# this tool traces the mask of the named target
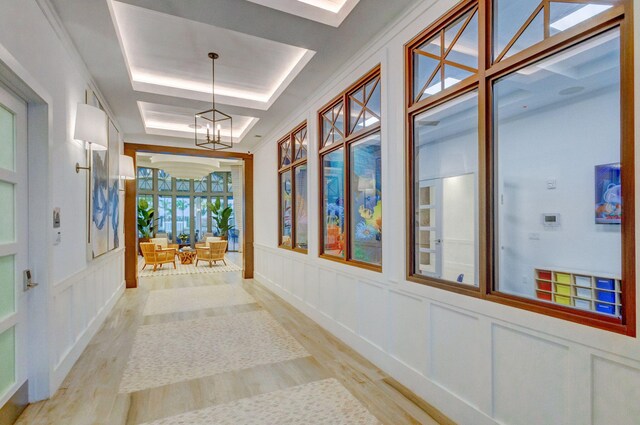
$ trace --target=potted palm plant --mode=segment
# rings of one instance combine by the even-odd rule
[[[148,201],[144,199],[140,199],[137,206],[137,227],[139,234],[139,242],[148,242],[153,235],[154,225],[154,210],[149,205]]]
[[[217,228],[219,235],[223,240],[227,240],[229,231],[236,227],[231,224],[231,216],[234,210],[230,207],[224,207],[219,197],[214,202],[207,205],[212,214],[212,217],[216,228]]]

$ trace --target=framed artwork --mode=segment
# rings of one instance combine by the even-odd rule
[[[598,224],[621,224],[622,218],[622,202],[621,185],[620,162],[611,164],[597,165],[595,168],[595,222]]]
[[[119,247],[120,219],[119,209],[120,205],[119,188],[119,133],[113,122],[109,119],[108,134],[108,162],[109,166],[108,193],[108,250],[110,251]]]

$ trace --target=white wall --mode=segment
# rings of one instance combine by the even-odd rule
[[[256,278],[456,421],[463,424],[637,424],[640,413],[640,343],[637,339],[405,281],[405,277],[404,114],[403,44],[456,4],[453,0],[426,0],[393,24],[340,71],[271,134],[255,152]],[[318,259],[318,172],[316,111],[333,96],[378,63],[382,64],[382,115],[384,222],[385,234],[383,250],[384,268],[381,274]],[[310,247],[308,255],[278,249],[276,140],[306,117],[309,125],[309,225]],[[640,24],[636,29],[636,46],[640,47]],[[636,61],[636,72],[640,77],[640,61]],[[640,89],[636,87],[636,97],[640,99]]]
[[[23,91],[33,93],[29,105],[29,120],[38,121],[38,127],[33,127],[39,134],[30,134],[30,203],[43,211],[31,222],[30,239],[31,263],[40,286],[30,294],[33,313],[29,322],[31,344],[29,348],[30,392],[32,400],[44,398],[55,392],[124,289],[123,268],[123,247],[94,261],[87,260],[87,234],[86,173],[75,174],[75,163],[85,164],[85,150],[72,138],[77,104],[84,102],[86,89],[93,85],[86,69],[46,1],[42,0],[3,0],[0,15],[0,61],[28,87]],[[61,244],[54,245],[54,232],[51,222],[51,212],[54,207],[61,207]],[[11,79],[10,75],[3,75],[4,79]]]

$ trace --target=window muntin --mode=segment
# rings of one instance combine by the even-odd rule
[[[291,249],[302,252],[306,252],[308,248],[307,221],[307,164],[308,144],[307,125],[303,123],[294,129],[278,142],[279,168],[278,172],[279,186],[279,247],[287,249]]]
[[[138,167],[137,174],[137,184],[138,190],[153,190],[153,170],[150,168]]]
[[[548,38],[575,27],[605,12],[613,7],[615,1],[605,2],[599,1],[569,2],[542,0],[494,0],[494,48],[493,53],[496,62],[511,56]]]
[[[382,271],[382,207],[381,174],[381,76],[379,65],[344,91],[326,107],[319,111],[319,119],[322,124],[320,156],[321,168],[321,199],[323,203],[321,213],[321,232],[320,255],[326,258],[344,262],[376,271]],[[340,110],[340,137],[335,139],[336,129],[327,124],[327,116],[335,117]]]
[[[220,192],[224,192],[224,174],[220,172],[215,172],[211,174],[211,188],[212,192],[216,193]]]
[[[478,174],[477,197],[479,254],[478,259],[477,287],[458,284],[416,272],[417,256],[421,243],[428,243],[416,230],[416,205],[411,205],[408,221],[409,242],[408,275],[409,280],[616,332],[635,335],[635,264],[626,259],[635,259],[634,171],[633,74],[630,50],[623,47],[632,44],[633,34],[627,18],[629,1],[607,0],[595,2],[562,2],[553,0],[542,2],[542,29],[534,23],[541,0],[528,2],[523,0],[487,2],[465,0],[406,45],[407,75],[407,123],[413,123],[416,116],[449,102],[464,93],[478,90]],[[537,265],[524,273],[511,273],[509,261],[503,265],[506,254],[500,247],[507,245],[498,226],[499,211],[515,204],[500,205],[499,173],[509,169],[509,164],[502,163],[499,149],[507,151],[511,144],[504,144],[505,130],[517,123],[492,108],[498,100],[503,110],[508,110],[510,105],[521,113],[543,114],[539,104],[526,102],[527,98],[547,99],[550,104],[542,108],[560,113],[574,99],[596,97],[607,94],[618,97],[619,110],[608,107],[607,114],[618,113],[612,120],[618,124],[618,162],[595,164],[573,190],[589,193],[590,206],[582,212],[595,221],[594,180],[599,174],[614,182],[620,178],[625,218],[619,226],[620,235],[609,255],[617,255],[621,261],[619,274],[613,266],[604,271],[595,267],[576,269],[552,263]],[[427,81],[423,79],[416,89],[417,67],[433,71],[439,64],[417,63],[415,49],[436,49],[428,46],[443,30],[476,6],[480,15],[494,19],[479,22],[478,52],[483,52],[476,76],[459,82],[451,89],[417,100],[416,95]],[[600,303],[613,305],[615,312],[598,311],[583,305],[572,305],[580,296],[573,296],[580,277],[595,283],[598,277],[608,278],[607,288],[591,286],[594,296],[599,292],[613,301],[601,299]],[[409,179],[408,183],[409,203],[419,203],[415,179],[416,157],[412,154],[417,138],[412,124],[407,133]],[[527,224],[544,227],[555,220],[562,226],[576,226],[579,220],[564,221],[562,211],[547,211],[544,207],[533,224],[529,217]],[[608,49],[610,56],[599,58],[594,44],[601,44],[617,30],[620,47]],[[535,87],[536,93],[529,92],[526,81],[544,80],[546,73],[554,73],[564,78]],[[542,242],[555,230],[535,231],[524,232],[528,244]],[[556,178],[546,175],[542,179],[543,191],[560,194],[560,185]],[[607,80],[619,82],[619,91],[615,94],[605,87],[592,91]],[[537,295],[546,293],[531,282],[546,281],[550,286],[545,299]],[[514,11],[502,16],[494,10],[486,10],[493,5],[502,7],[501,14],[511,5]],[[595,3],[609,7],[587,13],[582,9]],[[520,87],[504,94],[510,82],[523,83]],[[506,231],[513,211],[502,217]],[[582,10],[583,17],[574,15],[562,25],[557,22]],[[615,140],[606,136],[599,149]],[[530,213],[519,208],[517,220]],[[552,292],[557,284],[568,294]],[[499,31],[504,39],[500,47],[496,41]],[[529,259],[533,250],[518,252]],[[579,249],[594,250],[594,246],[583,244]],[[579,55],[593,46],[592,55]],[[565,130],[563,124],[556,124],[557,133]],[[511,24],[513,28],[510,37],[505,29]],[[606,126],[601,126],[593,134],[600,134]],[[606,72],[616,73],[617,77],[608,78]],[[616,215],[619,208],[613,207],[610,215]],[[560,273],[561,280],[554,280],[554,273]],[[584,152],[574,152],[577,157],[584,156]],[[578,159],[575,166],[585,168]],[[591,308],[599,300],[591,300]],[[499,63],[495,58],[502,53]],[[565,87],[560,82],[571,82]],[[514,290],[520,284],[520,293]]]
[[[502,292],[612,316],[620,318],[621,304],[619,283],[621,279],[622,255],[621,221],[622,205],[619,165],[620,161],[620,32],[614,29],[503,77],[493,83],[496,151],[496,196],[495,219],[498,237],[496,243],[498,270],[497,289]],[[609,281],[608,287],[598,289],[599,281]],[[609,170],[609,175],[598,175],[598,169]],[[545,222],[545,214],[553,215],[546,220],[557,220]],[[594,181],[597,187],[594,204]]]
[[[172,179],[170,175],[162,170],[159,170],[157,174],[158,188],[159,191],[171,191],[172,189]]]
[[[344,103],[341,99],[322,114],[321,147],[326,147],[342,140],[345,134],[344,123]]]
[[[445,90],[476,74],[478,69],[478,16],[477,7],[474,7],[448,25],[439,30],[429,39],[412,50],[413,61],[414,65],[413,72],[413,101],[418,102]]]
[[[179,192],[189,192],[190,190],[190,180],[186,179],[175,179],[176,189]]]
[[[478,230],[477,196],[478,162],[478,96],[475,90],[416,115],[413,120],[414,148],[414,213],[415,218],[414,274],[458,284],[477,286]]]

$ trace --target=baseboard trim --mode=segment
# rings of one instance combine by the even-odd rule
[[[27,380],[5,404],[4,406],[0,407],[0,425],[13,425],[28,405],[28,381]]]

